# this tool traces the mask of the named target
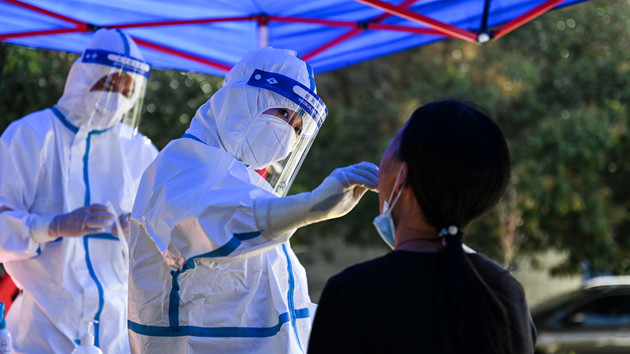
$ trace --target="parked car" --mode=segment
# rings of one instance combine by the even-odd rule
[[[630,353],[630,276],[608,276],[591,279],[579,290],[565,294],[550,300],[532,309],[532,317],[537,328],[537,337],[536,354],[605,354]]]

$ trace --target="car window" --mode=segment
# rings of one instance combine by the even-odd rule
[[[572,291],[547,300],[544,302],[539,304],[532,308],[531,312],[534,317],[541,315],[545,315],[551,312],[555,311],[559,308],[563,307],[567,304],[576,302],[579,299],[586,296],[583,291]]]
[[[563,327],[593,327],[616,326],[630,326],[630,295],[622,295],[620,296],[612,296],[596,299],[589,303],[584,305],[569,313],[562,321]]]

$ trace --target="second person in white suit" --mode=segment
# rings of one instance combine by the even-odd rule
[[[128,124],[139,110],[138,105],[149,74],[149,65],[143,61],[137,46],[129,36],[117,30],[102,29],[96,32],[82,55],[71,67],[62,97],[53,107],[30,114],[10,124],[0,139],[0,260],[21,291],[7,315],[7,327],[13,335],[14,351],[22,353],[71,353],[78,344],[85,328],[85,320],[99,321],[94,324],[95,343],[106,353],[128,353],[127,319],[128,248],[123,235],[110,227],[117,216],[124,223],[131,210],[142,172],[157,154],[157,150],[145,136],[134,133],[135,126]]]

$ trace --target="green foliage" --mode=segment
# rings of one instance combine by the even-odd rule
[[[188,127],[198,108],[208,100],[216,90],[221,87],[222,78],[209,76],[191,72],[181,72],[170,70],[153,70],[148,85],[140,129],[145,135],[151,138],[158,149],[162,149],[171,140],[181,137]]]
[[[296,193],[313,189],[335,168],[365,160],[377,163],[390,140],[417,106],[437,99],[454,98],[472,101],[485,108],[500,124],[506,135],[512,153],[513,177],[505,199],[497,209],[474,224],[466,232],[468,243],[495,259],[510,261],[505,239],[506,221],[516,221],[517,228],[512,243],[518,254],[553,248],[568,251],[569,259],[553,271],[560,273],[577,272],[582,261],[588,260],[600,271],[630,273],[630,128],[628,116],[630,97],[630,62],[625,44],[630,43],[630,1],[595,0],[553,11],[498,40],[480,46],[455,40],[445,41],[379,58],[340,70],[316,76],[318,90],[330,112],[291,190]],[[0,130],[19,117],[54,104],[61,94],[68,68],[77,55],[1,45]],[[221,78],[167,70],[153,70],[147,92],[140,130],[160,148],[182,135],[196,111],[221,85]],[[383,245],[370,223],[379,211],[377,194],[368,192],[356,209],[343,218],[298,229],[293,241],[306,245],[317,237],[340,237],[361,245]]]
[[[581,261],[590,260],[597,270],[604,272],[627,273],[630,197],[627,185],[630,175],[628,104],[629,100],[630,67],[624,46],[618,44],[630,42],[630,15],[628,2],[614,2],[594,1],[550,13],[515,33],[504,41],[507,50],[528,56],[539,70],[541,80],[535,88],[536,96],[523,109],[535,108],[516,130],[509,130],[514,160],[514,175],[518,178],[519,206],[524,222],[520,232],[527,241],[523,246],[525,251],[550,247],[570,251],[569,259],[553,271],[562,274],[576,272]],[[510,122],[503,121],[505,127]]]
[[[515,246],[522,253],[551,248],[570,251],[570,258],[554,271],[561,273],[577,272],[582,261],[589,260],[601,271],[628,272],[630,241],[630,186],[630,154],[628,142],[628,114],[630,67],[624,43],[630,43],[630,14],[628,2],[591,1],[552,12],[494,42],[481,46],[455,41],[446,41],[380,58],[319,76],[318,87],[331,112],[296,182],[311,188],[333,167],[367,159],[376,162],[392,136],[403,124],[412,109],[429,101],[445,98],[457,98],[475,102],[485,108],[501,125],[508,139],[513,158],[513,180],[510,189],[517,201],[515,210],[502,206],[518,219]],[[347,217],[298,230],[299,240],[306,242],[315,235],[331,235],[362,244],[381,242],[372,227],[371,220],[378,212],[377,199],[368,197]],[[494,211],[467,230],[468,243],[500,261],[506,253],[499,240],[501,223]]]
[[[66,76],[72,62],[76,59],[77,55],[60,52],[44,51],[40,52],[27,48],[2,44],[0,48],[0,62],[2,66],[0,70],[0,131],[4,130],[9,123],[29,113],[49,107],[57,101],[63,91]]]

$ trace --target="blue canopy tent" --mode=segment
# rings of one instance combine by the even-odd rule
[[[146,60],[154,67],[192,71],[221,76],[248,51],[265,45],[296,50],[319,73],[332,70],[373,58],[448,38],[484,43],[499,38],[534,18],[552,9],[586,0],[315,0],[307,1],[261,0],[236,1],[232,0],[190,0],[179,2],[168,0],[0,0],[0,41],[29,47],[77,52],[81,52],[90,38],[90,32],[102,27],[120,29],[130,34],[140,47]]]

